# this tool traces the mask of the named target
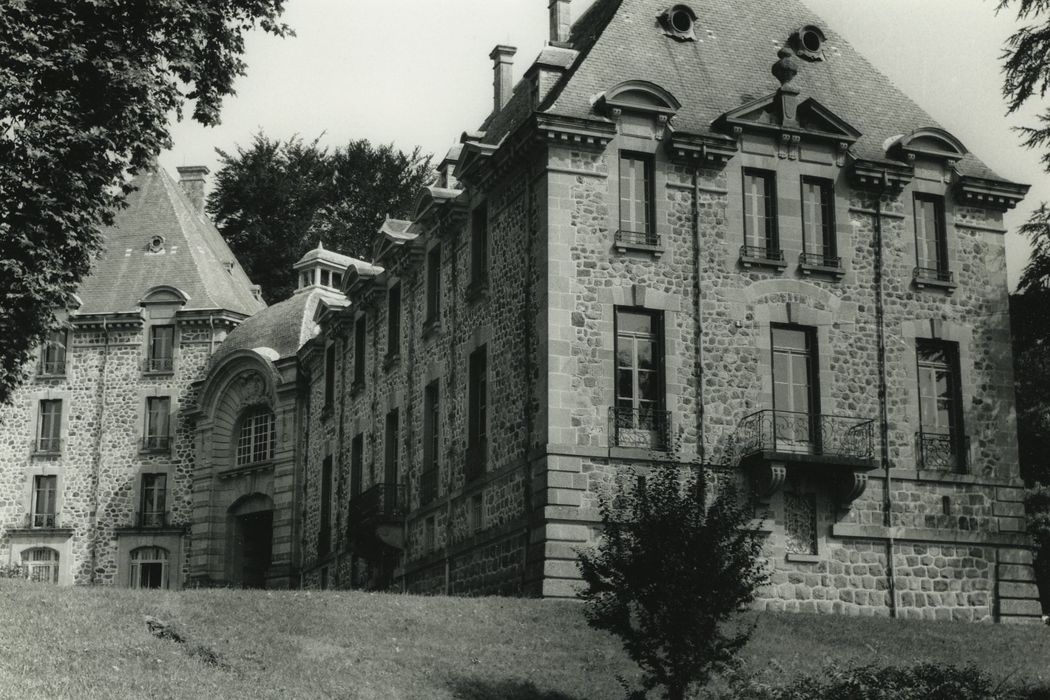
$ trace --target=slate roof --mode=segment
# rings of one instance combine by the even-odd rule
[[[334,301],[346,298],[336,291],[315,286],[298,291],[290,298],[263,309],[242,323],[230,333],[210,360],[210,364],[214,367],[231,354],[239,350],[251,350],[257,348],[269,348],[275,351],[279,359],[295,355],[300,347],[316,335],[318,328],[313,319],[320,300]]]
[[[592,110],[595,98],[625,80],[647,80],[667,89],[683,104],[672,124],[680,131],[707,133],[718,116],[751,100],[773,93],[780,86],[769,70],[777,58],[777,51],[795,30],[806,24],[816,24],[826,32],[825,60],[817,62],[800,60],[801,68],[794,84],[800,88],[802,101],[811,96],[862,133],[852,152],[861,159],[885,160],[884,141],[923,127],[942,127],[856,51],[822,19],[797,0],[749,0],[745,2],[716,2],[712,0],[690,0],[697,15],[697,41],[679,42],[663,34],[655,17],[668,6],[667,0],[597,0],[574,24],[569,43],[582,54],[541,106],[541,111],[565,117],[603,119]],[[526,119],[529,112],[529,90],[522,80],[505,108],[485,121],[485,143],[497,143]],[[1003,179],[970,153],[956,164],[961,173],[981,177]],[[966,115],[966,104],[958,104],[958,113]]]
[[[353,264],[363,262],[348,256],[324,248],[322,243],[319,242],[317,247],[309,251],[298,261],[293,265],[293,269],[297,270],[310,264],[317,261],[326,263],[346,269]]]
[[[163,285],[174,286],[190,297],[183,310],[223,310],[249,316],[266,306],[252,294],[252,283],[217,230],[207,217],[196,212],[177,183],[158,165],[137,174],[132,183],[137,189],[127,196],[127,206],[116,214],[114,225],[103,231],[103,251],[76,292],[83,302],[78,314],[129,312],[138,310],[140,301],[151,288]],[[156,235],[164,238],[162,252],[150,252],[150,242]]]

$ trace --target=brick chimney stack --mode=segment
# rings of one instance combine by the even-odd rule
[[[205,200],[205,179],[210,170],[205,166],[183,166],[177,168],[180,185],[196,212],[203,215]]]
[[[513,79],[512,74],[513,58],[517,51],[515,47],[503,45],[497,45],[489,55],[493,61],[494,73],[494,109],[497,113],[509,102],[513,92]]]
[[[549,5],[550,21],[550,35],[549,40],[550,44],[557,46],[567,46],[569,41],[571,26],[571,11],[570,6],[571,0],[551,0]]]

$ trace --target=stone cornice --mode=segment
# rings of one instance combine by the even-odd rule
[[[914,175],[914,169],[911,165],[890,161],[875,161],[858,159],[853,161],[850,165],[849,173],[850,179],[855,186],[861,189],[899,191],[910,183]]]
[[[963,175],[958,178],[956,189],[956,194],[960,202],[968,206],[990,209],[1004,212],[1013,208],[1024,199],[1030,189],[1030,185],[1014,183],[1006,181],[981,178],[967,175]]]
[[[672,159],[714,168],[722,168],[738,151],[737,142],[733,139],[723,136],[714,134],[697,134],[685,132],[672,132],[668,140],[668,149]]]

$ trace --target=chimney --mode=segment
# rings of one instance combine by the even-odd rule
[[[177,168],[179,176],[179,184],[196,212],[203,215],[204,211],[205,195],[204,191],[206,175],[210,172],[206,166],[183,166]]]
[[[494,73],[494,111],[499,112],[509,101],[513,93],[513,83],[512,79],[513,57],[518,49],[514,47],[503,45],[497,45],[489,55],[493,61]]]
[[[549,41],[552,45],[561,46],[567,46],[569,41],[571,26],[571,15],[570,4],[571,0],[550,0],[549,10],[550,24],[550,34]]]

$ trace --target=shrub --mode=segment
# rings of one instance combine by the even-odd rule
[[[1050,614],[1050,486],[1038,484],[1027,491],[1026,502],[1026,509],[1028,517],[1028,531],[1032,536],[1036,545],[1034,564],[1037,582],[1044,613]]]
[[[23,579],[27,577],[27,572],[25,566],[18,564],[0,564],[0,579],[7,578],[12,579],[21,578]]]
[[[763,542],[761,535],[749,527],[753,510],[737,498],[736,489],[727,484],[718,484],[709,469],[689,469],[685,475],[677,465],[667,463],[650,472],[648,482],[618,483],[616,496],[600,501],[604,535],[596,551],[580,553],[580,570],[587,587],[580,595],[587,602],[586,615],[591,626],[620,636],[627,654],[642,668],[642,685],[647,691],[662,685],[671,700],[683,699],[691,686],[706,682],[714,672],[728,665],[749,637],[751,630],[729,622],[754,599],[755,588],[766,581],[766,572],[759,558]]]

